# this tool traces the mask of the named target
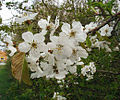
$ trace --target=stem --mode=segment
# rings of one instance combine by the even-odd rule
[[[113,31],[111,32],[112,36],[115,35],[116,35],[115,32],[117,26],[120,20],[120,18],[118,18],[113,28]]]
[[[120,14],[120,12],[118,12],[118,13],[112,16],[106,21],[102,23],[102,24],[97,27],[93,29],[88,32],[87,31],[87,35],[89,33],[94,33],[107,24],[112,21],[118,18]]]
[[[112,71],[101,70],[97,70],[97,72],[106,73],[112,74],[115,75],[120,75],[120,72],[116,73]]]

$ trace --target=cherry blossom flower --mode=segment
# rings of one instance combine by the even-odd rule
[[[73,74],[77,72],[77,67],[75,63],[74,65],[74,62],[69,59],[67,59],[66,62],[66,70]]]
[[[59,92],[54,92],[53,99],[58,100],[66,100],[68,99],[64,97],[60,95],[59,96]]]
[[[120,50],[118,46],[117,45],[114,49],[113,47],[113,51],[119,51]]]
[[[47,78],[52,78],[61,79],[65,78],[66,74],[67,74],[69,73],[65,70],[66,68],[66,66],[64,62],[66,61],[64,59],[58,60],[56,60],[53,54],[50,54],[46,56],[45,61],[47,62],[41,62],[40,65],[41,63],[41,67],[43,70],[44,74],[46,77]]]
[[[86,65],[81,69],[81,73],[82,75],[87,77],[86,81],[87,80],[93,79],[93,75],[96,71],[96,66],[95,68],[94,62],[90,62],[90,65]]]
[[[54,25],[51,21],[50,23],[50,18],[52,17],[48,16],[47,20],[43,19],[41,19],[38,23],[39,27],[43,29],[43,30],[47,30],[51,31],[51,36],[53,34],[58,27],[59,25],[59,21],[58,17],[56,17],[55,22],[55,23]]]
[[[52,36],[50,37],[51,41],[51,42],[47,44],[48,48],[53,51],[54,56],[55,54],[56,59],[64,59],[71,56],[72,52],[72,48],[74,47],[73,41],[71,41],[67,38],[69,37],[62,36],[56,37],[58,36]]]
[[[87,36],[85,32],[83,32],[83,28],[80,22],[73,21],[75,22],[72,23],[72,27],[71,29],[70,24],[66,23],[63,23],[62,27],[61,28],[62,32],[59,34],[64,34],[70,38],[73,39],[77,40],[79,42],[84,42],[85,41]]]
[[[26,14],[25,12],[21,18],[17,18],[16,17],[15,22],[21,24],[25,21],[34,19],[35,17],[38,13],[34,13],[28,12]]]
[[[25,52],[25,53],[29,52],[29,54],[35,57],[39,58],[40,56],[40,52],[42,52],[46,50],[45,48],[46,46],[44,42],[45,36],[44,38],[44,34],[46,34],[46,31],[41,31],[43,32],[33,35],[34,34],[30,32],[26,32],[22,34],[22,39],[23,37],[24,42],[20,43],[18,46],[18,47],[21,52]]]
[[[111,36],[111,33],[113,29],[113,27],[110,27],[108,24],[106,25],[100,29],[100,35],[103,36]]]
[[[97,27],[97,23],[92,22],[86,25],[85,26],[84,30],[85,32],[89,32],[90,31],[96,27]]]
[[[99,47],[97,48],[101,49],[99,48],[106,49],[106,52],[111,52],[112,51],[108,45],[110,44],[110,42],[104,41],[98,41],[98,40],[91,46],[95,47]]]
[[[5,38],[4,36],[4,43],[5,41],[8,45],[7,46],[8,50],[10,50],[11,51],[9,55],[12,56],[16,53],[14,52],[17,52],[17,49],[15,48],[10,36],[6,36]]]
[[[45,77],[49,79],[50,78],[54,78],[60,80],[65,78],[68,73],[75,74],[77,74],[77,66],[79,65],[83,65],[85,64],[81,61],[81,57],[82,58],[86,59],[88,56],[87,50],[80,46],[80,42],[85,42],[87,35],[85,31],[84,32],[83,27],[80,22],[76,21],[73,21],[72,26],[71,28],[70,25],[71,24],[65,23],[64,22],[61,28],[62,32],[61,31],[57,37],[54,33],[59,26],[59,20],[57,16],[54,24],[50,22],[50,17],[49,15],[47,20],[43,19],[41,19],[38,23],[38,24],[42,30],[40,33],[32,34],[34,33],[30,32],[29,31],[22,34],[22,39],[25,41],[18,45],[18,50],[19,48],[20,52],[25,52],[26,54],[26,59],[28,63],[28,67],[29,67],[32,73],[31,72],[31,77],[32,79],[36,78]],[[94,64],[90,63],[90,65],[86,66],[85,67],[81,69],[81,74],[83,74],[83,76],[86,76],[88,80],[93,78],[93,74],[94,74],[96,69],[94,68]],[[46,44],[46,39],[45,35],[50,31],[49,40]],[[96,42],[95,40],[94,44]],[[97,35],[95,38],[96,39]]]
[[[78,61],[80,57],[81,58],[87,58],[88,56],[88,55],[87,51],[80,46],[76,46],[76,47],[72,49],[72,54],[70,58],[72,61]]]

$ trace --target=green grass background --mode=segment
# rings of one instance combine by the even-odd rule
[[[0,100],[4,100],[2,98],[3,96],[7,96],[5,95],[7,91],[10,87],[12,80],[10,73],[10,71],[8,71],[8,69],[6,65],[0,65]]]

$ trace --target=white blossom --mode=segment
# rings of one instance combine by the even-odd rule
[[[85,41],[87,36],[85,32],[84,33],[83,28],[80,22],[73,21],[75,22],[72,23],[72,27],[71,29],[70,24],[67,23],[63,23],[62,27],[61,28],[62,32],[60,34],[64,35],[62,34],[64,34],[70,38],[73,39],[77,40],[79,42],[84,42]]]
[[[21,52],[25,52],[25,53],[29,52],[30,55],[38,58],[40,57],[40,52],[41,52],[45,51],[46,47],[46,46],[44,42],[44,38],[45,39],[43,35],[47,32],[45,31],[42,32],[34,35],[32,35],[34,34],[30,32],[26,32],[22,34],[22,39],[23,37],[24,42],[20,43],[18,46],[18,47]]]
[[[104,41],[98,41],[98,40],[92,45],[94,47],[98,47],[100,49],[101,48],[106,50],[106,52],[112,52],[112,51],[109,46],[110,42]]]
[[[120,50],[118,46],[117,46],[112,50],[115,51],[119,51]]]
[[[55,22],[55,24],[51,22],[50,21],[51,16],[48,16],[47,20],[43,19],[41,19],[38,23],[39,27],[43,29],[43,30],[47,30],[51,31],[51,35],[53,35],[55,31],[58,27],[59,25],[59,21],[58,17],[56,17]]]
[[[50,17],[49,15],[47,20],[43,19],[41,19],[38,23],[38,24],[42,30],[40,33],[32,34],[34,33],[30,32],[29,31],[22,34],[22,38],[24,41],[18,45],[18,48],[20,52],[25,52],[26,54],[26,59],[28,63],[28,67],[29,67],[32,73],[31,72],[31,77],[32,79],[36,78],[45,77],[48,79],[50,78],[54,78],[60,80],[64,79],[65,78],[67,74],[71,73],[72,74],[77,75],[77,66],[80,65],[84,66],[84,62],[81,61],[81,57],[82,58],[86,59],[88,56],[86,49],[81,46],[80,47],[80,42],[85,42],[87,35],[85,31],[83,31],[83,27],[80,22],[76,21],[73,21],[72,26],[71,28],[70,25],[71,24],[65,23],[64,22],[61,28],[62,32],[59,33],[57,37],[54,33],[59,26],[59,20],[57,16],[54,24],[50,22]],[[93,75],[94,74],[96,70],[93,63],[90,63],[90,65],[85,67],[81,69],[81,73],[89,79],[92,79]],[[47,38],[44,36],[49,32],[50,32],[49,36],[49,40],[46,44],[45,41]],[[95,39],[97,38],[95,37],[94,37]],[[96,43],[96,41],[93,42]]]
[[[93,75],[96,71],[96,66],[95,68],[94,62],[90,62],[90,65],[86,65],[82,68],[81,69],[81,73],[82,75],[87,77],[86,81],[87,80],[93,79]]]
[[[21,24],[25,21],[30,20],[35,18],[35,16],[39,13],[35,13],[27,12],[28,13],[24,13],[23,16],[22,16],[19,18],[15,18],[15,22]]]
[[[81,58],[87,58],[88,56],[88,55],[87,51],[80,46],[77,46],[71,50],[74,50],[72,51],[72,55],[71,55],[70,59],[74,61],[78,61],[80,57]]]
[[[14,52],[17,52],[17,50],[14,46],[14,45],[10,36],[6,36],[5,38],[4,36],[4,43],[5,41],[8,45],[7,44],[7,49],[11,51],[9,55],[12,56],[16,53]]]
[[[52,50],[54,55],[55,55],[56,59],[64,59],[71,56],[72,52],[72,49],[74,46],[73,42],[68,39],[67,37],[63,36],[58,36],[60,37],[55,36],[51,36],[51,38],[50,36],[51,42],[47,44],[49,49]]]
[[[100,29],[100,35],[103,36],[111,36],[111,33],[113,29],[113,27],[110,27],[108,24],[106,25]]]
[[[54,92],[53,99],[58,100],[66,100],[68,99],[64,97],[60,95],[59,96],[59,92]]]
[[[86,25],[85,26],[84,30],[85,32],[89,32],[90,31],[96,27],[97,27],[97,23],[92,22]]]

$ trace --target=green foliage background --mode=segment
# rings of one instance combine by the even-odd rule
[[[28,86],[24,84],[19,84],[18,82],[14,80],[4,96],[3,95],[2,100],[43,100],[53,100],[51,99],[54,93],[54,91],[58,92],[59,91],[61,95],[66,97],[69,100],[110,100],[119,100],[120,98],[120,75],[114,73],[118,73],[116,72],[120,71],[120,66],[119,62],[120,58],[120,52],[118,52],[106,53],[105,50],[98,51],[97,49],[94,49],[90,56],[86,59],[86,63],[87,63],[94,60],[96,63],[97,71],[95,75],[94,74],[94,79],[89,81],[86,81],[85,78],[78,76],[68,75],[66,78],[64,83],[61,82],[59,85],[55,79],[46,80],[45,77],[43,78],[33,80],[33,84],[32,86]],[[80,65],[78,68],[78,72],[80,72]],[[62,88],[59,86],[63,85],[63,87]],[[109,71],[112,71],[110,74]]]
[[[1,100],[53,100],[51,99],[53,96],[54,92],[59,92],[61,96],[65,96],[68,100],[120,100],[120,51],[115,51],[110,53],[106,53],[104,49],[99,50],[95,47],[89,54],[91,55],[86,59],[82,59],[85,63],[86,64],[87,64],[92,61],[94,61],[97,69],[97,71],[94,76],[94,79],[90,80],[91,81],[86,81],[84,77],[80,76],[71,75],[71,74],[67,75],[65,81],[58,84],[56,79],[52,79],[48,80],[47,81],[45,77],[38,79],[31,80],[33,81],[33,85],[32,86],[28,86],[24,84],[25,83],[20,84],[14,79],[12,79],[12,82],[7,91],[2,94]],[[100,2],[95,2],[95,0],[89,0],[88,4],[83,7],[84,8],[78,7],[75,9],[73,5],[74,4],[74,0],[68,0],[68,1],[68,2],[59,8],[58,9],[55,5],[49,4],[44,5],[44,3],[39,4],[36,2],[39,6],[34,6],[34,12],[39,12],[38,17],[37,15],[36,20],[33,20],[31,25],[27,24],[26,22],[21,25],[23,26],[17,25],[19,24],[14,23],[14,25],[9,28],[5,26],[0,27],[0,30],[4,30],[7,32],[12,32],[12,31],[17,34],[15,40],[16,44],[17,44],[23,40],[20,37],[22,33],[28,30],[33,31],[31,32],[35,33],[40,31],[36,25],[37,25],[37,20],[43,18],[47,18],[48,15],[51,15],[51,19],[53,22],[57,14],[58,15],[60,16],[60,21],[71,23],[72,23],[73,19],[74,19],[81,22],[83,26],[84,25],[88,24],[91,22],[95,22],[95,16],[97,16],[93,8],[97,7],[102,8],[99,17],[104,17],[104,21],[111,17],[112,13],[111,14],[111,9],[114,4],[114,0],[109,0],[111,1],[106,4],[101,3],[104,0],[100,0]],[[111,41],[111,48],[115,47],[120,42],[119,37],[120,39],[120,23],[118,23],[114,31],[114,34],[110,37],[109,41]],[[8,73],[11,70],[9,62],[7,65],[8,69]],[[81,70],[81,66],[78,66],[78,72],[79,74]],[[66,12],[65,16],[62,12],[63,12],[66,11]],[[11,2],[9,5],[9,3],[6,5],[10,6]],[[69,1],[72,1],[72,5]],[[60,29],[58,28],[58,33]],[[19,42],[16,40],[20,40]]]

